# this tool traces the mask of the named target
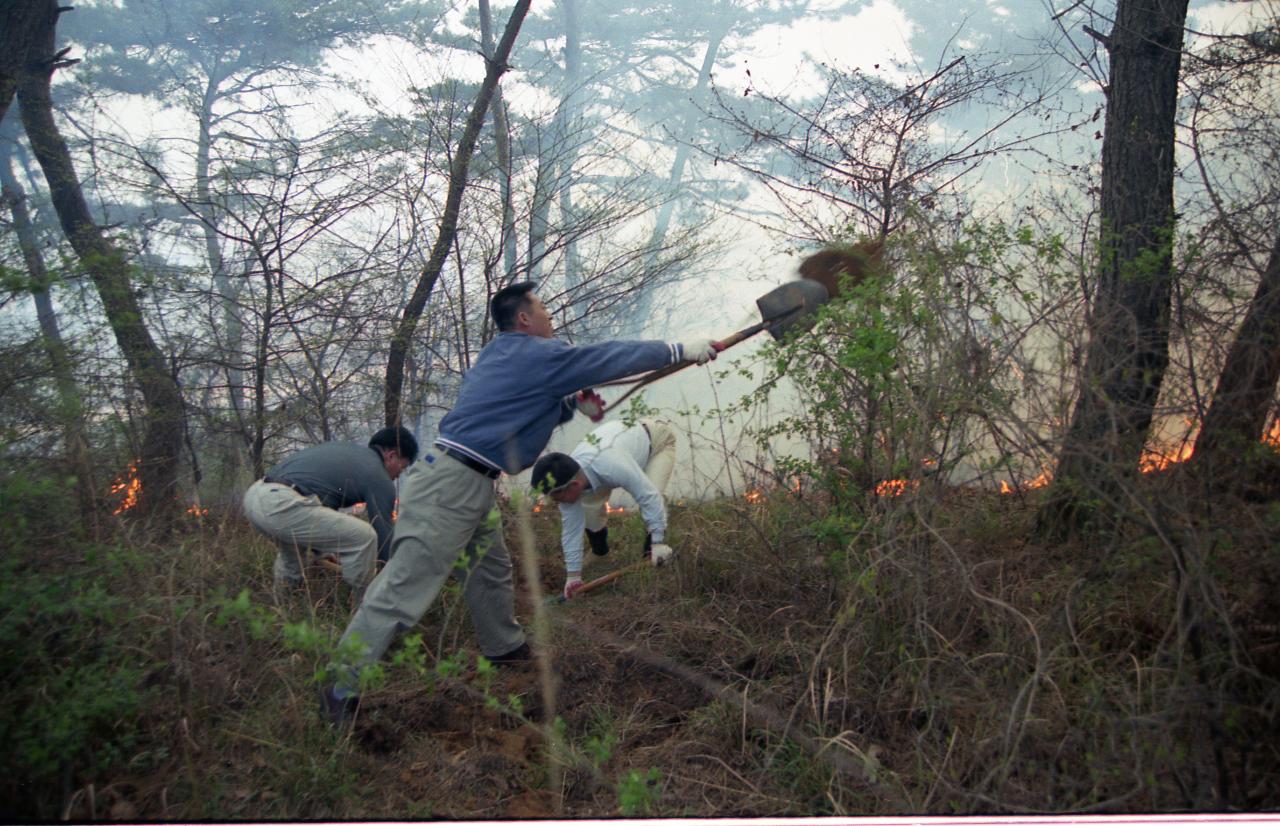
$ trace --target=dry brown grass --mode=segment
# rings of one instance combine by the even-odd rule
[[[383,686],[369,693],[354,735],[342,738],[318,722],[312,679],[319,657],[284,644],[283,625],[304,622],[335,639],[347,615],[334,574],[316,568],[310,596],[277,605],[269,595],[271,548],[232,515],[208,517],[165,545],[122,535],[125,562],[96,562],[92,572],[108,590],[129,596],[128,624],[110,631],[122,654],[145,665],[144,698],[128,751],[103,772],[69,768],[66,780],[35,786],[6,783],[4,811],[11,816],[132,819],[493,818],[606,817],[620,814],[738,816],[888,813],[1264,810],[1280,806],[1275,706],[1280,665],[1275,562],[1280,514],[1270,503],[1217,502],[1209,514],[1167,478],[1143,495],[1166,506],[1107,548],[1031,542],[1032,502],[982,491],[930,488],[867,504],[846,542],[814,529],[816,518],[830,518],[825,502],[777,493],[761,502],[724,501],[673,510],[671,534],[680,559],[668,569],[640,571],[577,601],[550,609],[554,699],[566,745],[554,752],[545,747],[545,705],[536,670],[501,672],[489,682],[476,670],[474,641],[458,594],[447,591],[420,626],[428,669],[460,650],[467,655],[458,672],[435,679],[392,667]],[[560,582],[556,516],[543,512],[532,519],[543,591],[555,594]],[[615,550],[590,575],[637,559],[642,535],[637,515],[614,516]],[[253,615],[220,623],[219,596],[250,592]],[[85,570],[82,560],[33,552],[31,569]],[[527,623],[533,608],[517,565],[520,615]],[[517,549],[516,519],[507,520]]]

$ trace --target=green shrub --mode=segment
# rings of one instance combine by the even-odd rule
[[[74,514],[78,512],[74,496],[74,479],[33,478],[19,471],[0,480],[0,502],[4,502],[4,518],[0,520],[0,547],[20,548],[41,537],[65,530],[69,522],[63,518],[53,518],[57,514]]]
[[[0,670],[9,676],[5,702],[0,710],[0,741],[6,743],[0,761],[9,813],[46,814],[46,807],[70,782],[78,784],[106,772],[127,758],[138,738],[137,718],[148,697],[142,681],[148,667],[142,654],[123,639],[137,608],[127,599],[109,593],[104,583],[110,579],[110,567],[120,565],[120,557],[104,553],[104,575],[38,572],[26,561],[10,557],[0,560]]]
[[[661,792],[658,787],[663,775],[657,768],[652,768],[643,773],[637,770],[630,770],[618,783],[619,812],[624,816],[648,815],[654,808],[659,800]]]

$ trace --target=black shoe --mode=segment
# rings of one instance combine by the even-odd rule
[[[596,531],[588,530],[586,531],[591,549],[593,553],[598,556],[603,556],[608,554],[609,550],[607,532],[607,527]]]
[[[320,692],[321,716],[332,725],[340,727],[350,725],[354,720],[359,709],[360,699],[358,695],[353,695],[341,700],[335,695],[333,686],[325,686]]]
[[[513,666],[528,662],[532,657],[531,649],[526,641],[518,647],[504,654],[486,658],[493,664],[500,667]]]
[[[647,560],[651,558],[652,554],[652,538],[650,533],[646,533],[646,534],[643,546],[643,558]]]

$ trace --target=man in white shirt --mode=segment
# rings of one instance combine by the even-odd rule
[[[663,494],[674,465],[676,440],[673,430],[665,422],[645,419],[629,427],[619,421],[609,422],[590,433],[570,454],[550,453],[540,458],[532,469],[532,485],[535,492],[546,494],[559,505],[562,523],[562,546],[566,569],[566,580],[563,593],[567,600],[582,586],[583,548],[582,536],[585,528],[594,555],[608,554],[606,507],[614,488],[621,487],[637,502],[648,531],[644,553],[657,565],[666,561],[674,552],[665,542],[667,518]]]

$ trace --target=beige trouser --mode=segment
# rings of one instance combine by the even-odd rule
[[[645,475],[660,494],[664,494],[673,470],[676,451],[676,438],[673,430],[667,423],[657,420],[645,419],[637,423],[647,428],[651,442],[648,460],[644,467]],[[606,506],[613,492],[612,487],[586,492],[580,499],[584,512],[586,529],[594,532],[603,529],[607,523]]]
[[[494,507],[495,482],[433,448],[402,475],[400,505],[390,561],[374,580],[345,632],[339,647],[355,638],[365,645],[364,656],[351,664],[356,669],[377,661],[391,645],[396,635],[414,627],[426,612],[451,573],[460,578],[481,652],[488,657],[510,653],[525,641],[524,631],[515,618],[511,560],[503,536],[500,515]]]
[[[274,581],[278,588],[303,582],[305,568],[312,554],[336,554],[341,565],[344,579],[357,594],[367,583],[372,574],[377,545],[377,536],[373,526],[360,518],[325,507],[317,496],[305,497],[287,485],[257,480],[243,496],[243,508],[248,519],[257,529],[277,542],[278,551],[274,566]]]

